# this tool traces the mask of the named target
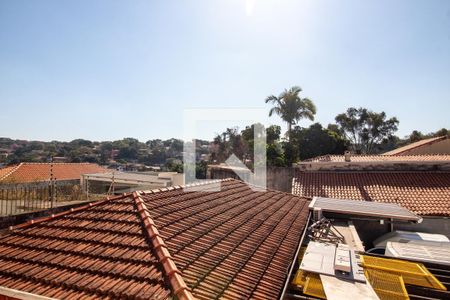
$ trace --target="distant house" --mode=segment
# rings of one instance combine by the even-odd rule
[[[20,164],[3,168],[0,169],[0,183],[25,183],[49,181],[53,172],[53,178],[59,181],[64,180],[81,180],[81,175],[88,173],[101,173],[108,172],[111,171],[96,164],[90,163],[20,163]]]
[[[88,190],[100,194],[110,192],[119,193],[130,192],[138,190],[156,189],[169,187],[171,186],[184,184],[184,174],[175,172],[122,172],[118,172],[83,174],[81,182],[84,190]]]
[[[437,137],[421,140],[417,142],[401,147],[385,153],[383,155],[414,155],[437,154],[450,154],[450,138],[446,136],[440,136],[442,137]]]
[[[311,159],[297,164],[292,186],[292,194],[309,197],[326,197],[331,198],[390,203],[394,203],[404,207],[419,215],[424,217],[422,230],[427,231],[431,230],[445,234],[450,236],[450,155],[419,155],[397,156],[373,155],[354,155],[346,157],[342,155],[329,155]]]
[[[0,149],[0,159],[5,159],[9,156],[11,151],[8,149]]]

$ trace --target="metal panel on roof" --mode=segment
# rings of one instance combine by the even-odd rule
[[[321,279],[324,291],[328,299],[345,300],[349,299],[349,294],[354,299],[378,300],[379,298],[373,289],[370,284],[363,283],[354,281],[350,281],[342,279],[332,276],[320,274],[320,279]]]
[[[393,219],[407,221],[421,222],[423,218],[396,204],[364,201],[348,200],[319,197],[314,197],[309,206],[311,211],[315,208],[319,208],[324,212],[331,212],[351,215],[355,215],[375,217]]]
[[[351,271],[348,273],[335,270],[335,263],[334,263],[336,252],[336,245],[332,244],[310,241],[308,245],[300,265],[299,269],[309,272],[333,276],[352,281],[366,282],[366,280],[362,268],[357,263],[357,259],[353,250],[350,254]]]
[[[394,242],[388,241],[387,243],[385,256],[387,256],[418,261],[434,263],[450,266],[450,242],[438,242],[416,241],[412,241],[404,243],[402,242]]]

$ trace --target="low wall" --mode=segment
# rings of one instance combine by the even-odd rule
[[[291,193],[292,187],[292,181],[294,174],[294,168],[284,167],[267,167],[267,188],[285,192]],[[230,178],[241,179],[234,171],[227,167],[215,166],[208,166],[207,177],[209,179],[221,179]],[[250,173],[248,172],[243,174],[242,180],[247,180]]]
[[[44,210],[27,213],[19,214],[10,216],[0,217],[0,230],[3,229],[26,222],[33,219],[49,216],[52,214],[54,214],[74,208],[80,206],[85,205],[89,202],[77,202],[79,203],[62,206],[51,208]]]

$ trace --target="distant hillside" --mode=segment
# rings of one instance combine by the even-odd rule
[[[23,162],[48,162],[52,157],[56,160],[70,162],[90,162],[104,165],[130,163],[138,163],[146,165],[164,165],[170,159],[182,159],[183,141],[178,139],[159,140],[161,139],[150,140],[144,143],[132,138],[125,138],[121,140],[114,141],[94,142],[82,139],[77,139],[70,142],[63,142],[55,141],[47,142],[37,141],[15,140],[8,138],[0,138],[0,163],[8,165]],[[207,147],[198,147],[199,154],[208,153]],[[198,141],[198,145],[209,145],[209,141]]]

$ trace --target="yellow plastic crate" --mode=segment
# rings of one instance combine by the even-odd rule
[[[377,269],[365,269],[365,275],[368,281],[380,299],[381,300],[408,300],[409,298],[402,276],[388,272],[376,270]]]
[[[446,290],[446,287],[432,274],[428,270],[423,264],[417,263],[401,260],[396,259],[382,258],[370,256],[361,255],[361,263],[364,268],[374,269],[392,273],[394,274],[401,275],[405,283],[408,284],[432,288],[442,290]]]
[[[307,275],[305,271],[298,269],[292,282],[292,284],[293,284],[302,288],[305,286],[306,280],[306,275]]]
[[[312,296],[323,299],[326,299],[326,297],[321,280],[319,275],[314,273],[308,273],[306,277],[306,281],[304,286],[303,291],[304,294]]]

